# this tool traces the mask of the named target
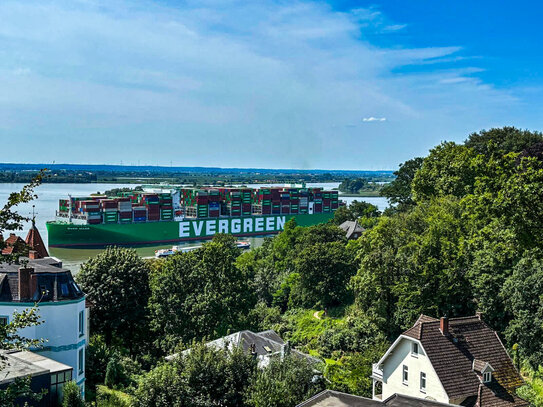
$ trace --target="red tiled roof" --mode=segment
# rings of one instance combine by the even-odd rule
[[[32,250],[36,251],[40,258],[44,258],[49,256],[48,252],[43,241],[39,232],[34,223],[33,223],[32,227],[29,231],[25,241],[30,248]]]
[[[450,399],[479,395],[478,400],[480,407],[493,406],[508,407],[529,405],[525,401],[515,396],[515,389],[523,385],[523,381],[512,362],[497,334],[491,329],[478,317],[453,318],[449,320],[449,335],[443,335],[440,330],[440,321],[426,316],[421,316],[413,327],[403,333],[405,335],[420,340],[434,368]],[[473,370],[473,363],[475,359],[489,363],[494,370],[491,383],[482,384],[478,376]]]

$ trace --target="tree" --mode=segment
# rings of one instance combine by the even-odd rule
[[[199,340],[206,336],[216,337],[225,335],[228,331],[241,328],[248,312],[256,303],[256,297],[250,288],[250,277],[245,271],[236,266],[236,260],[240,253],[235,244],[235,239],[229,235],[216,235],[212,241],[205,244],[201,249],[186,253],[180,253],[168,258],[151,274],[151,293],[149,307],[152,317],[152,329],[159,334],[156,344],[165,349],[171,349],[180,342],[188,342],[194,339]]]
[[[245,407],[244,396],[250,380],[256,369],[256,361],[250,353],[245,353],[241,347],[233,347],[229,349],[219,349],[207,346],[203,343],[193,343],[191,351],[179,354],[173,361],[155,368],[144,377],[136,391],[137,407],[155,406],[157,407],[168,406],[199,407],[210,406]]]
[[[506,338],[510,344],[518,343],[520,356],[529,362],[534,369],[543,364],[543,252],[539,249],[535,249],[524,254],[521,259],[514,267],[513,272],[504,285],[501,297],[505,302],[508,310],[513,317],[506,331]]]
[[[63,390],[63,400],[62,407],[84,407],[85,405],[79,387],[74,381],[70,381],[64,385]]]
[[[37,307],[35,306],[20,312],[14,312],[9,323],[0,326],[0,341],[3,350],[16,349],[25,349],[35,346],[39,346],[43,341],[39,339],[29,339],[19,335],[19,331],[25,328],[38,325],[43,322],[40,318]],[[11,193],[6,203],[0,212],[0,237],[4,230],[20,230],[23,226],[23,222],[29,220],[16,212],[14,208],[19,204],[29,202],[37,197],[33,191],[41,182],[43,171],[41,171],[29,184],[24,186],[20,192],[15,192]],[[17,378],[5,388],[0,390],[0,407],[10,407],[14,405],[16,401],[22,398],[39,401],[43,395],[32,392],[30,386],[31,378]],[[15,253],[11,257],[3,256],[3,261],[18,261],[19,253]],[[0,355],[0,371],[4,368],[6,357]],[[0,238],[0,250],[3,246],[3,242]]]
[[[107,345],[111,345],[113,337],[118,339],[132,350],[136,344],[140,343],[141,335],[147,335],[146,328],[147,315],[146,308],[150,294],[149,285],[149,266],[144,260],[140,258],[134,249],[108,247],[107,249],[85,263],[81,266],[81,270],[77,277],[78,282],[92,304],[91,322],[94,332],[103,334]]]
[[[34,192],[34,189],[40,185],[43,177],[45,169],[40,171],[37,175],[33,177],[29,184],[25,185],[19,192],[12,192],[9,196],[7,201],[0,211],[0,250],[4,247],[5,243],[1,237],[5,230],[9,230],[14,231],[23,229],[23,223],[30,220],[29,218],[21,215],[15,210],[18,205],[29,202],[38,197]],[[9,261],[18,262],[19,255],[27,253],[16,252],[11,255],[2,255],[2,261]]]
[[[485,160],[483,156],[479,156],[474,150],[465,146],[456,144],[452,142],[444,142],[431,150],[429,155],[424,160],[420,168],[416,172],[412,182],[413,201],[417,202],[437,197],[453,196],[459,198],[463,197],[473,192],[477,175],[480,174],[480,167],[484,164]]]
[[[358,222],[364,226],[373,226],[376,220],[381,214],[376,206],[367,202],[354,200],[349,206],[340,207],[334,214],[333,224],[340,225],[345,221],[351,221],[358,220]]]
[[[315,380],[315,375],[313,366],[305,359],[292,356],[288,356],[283,359],[277,358],[272,359],[268,365],[262,369],[259,369],[251,379],[249,388],[247,390],[246,400],[248,405],[254,407],[290,407],[298,404],[317,393],[323,390],[324,386],[321,380]]]
[[[412,325],[421,313],[437,316],[443,315],[456,316],[466,315],[473,312],[472,290],[466,275],[466,256],[462,250],[465,232],[461,214],[461,206],[456,198],[442,198],[418,204],[413,210],[390,217],[382,217],[377,226],[367,232],[361,237],[358,255],[361,267],[352,281],[355,294],[355,301],[360,310],[364,310],[392,339],[402,330]]]
[[[478,154],[482,154],[488,157],[495,154],[502,155],[513,152],[518,153],[535,144],[543,141],[543,133],[535,131],[521,130],[514,127],[507,126],[502,128],[493,128],[489,130],[482,130],[477,133],[472,133],[464,143],[468,147],[472,149]]]
[[[364,178],[358,178],[354,179],[346,179],[341,182],[338,188],[339,191],[348,193],[357,194],[367,185],[367,180]]]
[[[348,293],[347,284],[356,271],[354,264],[354,258],[351,257],[343,242],[329,242],[327,243],[319,243],[306,247],[300,254],[296,262],[295,268],[300,278],[299,288],[301,291],[300,296],[305,306],[310,307],[318,306],[324,308],[341,304],[347,299]]]
[[[387,197],[391,204],[398,205],[398,209],[402,210],[415,204],[412,195],[412,183],[416,173],[421,167],[424,159],[420,157],[416,157],[401,164],[398,170],[394,172],[396,178],[391,182],[383,187],[380,192],[381,196]]]

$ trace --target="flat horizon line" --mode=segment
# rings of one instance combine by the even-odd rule
[[[85,167],[102,168],[108,168],[112,169],[123,168],[143,169],[147,168],[167,170],[189,170],[187,169],[202,170],[241,171],[274,171],[279,172],[283,171],[294,172],[349,172],[353,173],[362,172],[381,172],[392,173],[396,170],[388,169],[325,169],[315,168],[311,169],[291,168],[274,168],[252,167],[224,167],[190,166],[145,165],[98,164],[78,163],[52,163],[48,164],[44,163],[0,163],[0,168],[12,166],[17,167],[30,167],[37,170],[44,168],[50,169],[54,168],[76,167],[81,168]]]

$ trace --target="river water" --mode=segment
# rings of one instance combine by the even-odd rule
[[[34,201],[18,206],[17,210],[21,215],[31,217],[34,209],[37,226],[46,245],[48,244],[46,226],[46,221],[55,219],[55,212],[58,208],[58,200],[67,198],[69,194],[73,196],[85,196],[92,193],[101,192],[114,188],[135,187],[135,184],[108,184],[104,183],[86,184],[67,183],[63,184],[57,184],[45,183],[36,188],[35,193],[39,196]],[[99,253],[103,249],[73,249],[51,248],[49,253],[63,261],[65,267],[77,273],[82,262]],[[10,193],[20,191],[24,184],[20,183],[4,184],[0,183],[0,208],[4,205]],[[340,193],[340,199],[349,203],[355,200],[364,201],[374,204],[382,211],[388,206],[387,199],[382,197],[355,198],[351,197],[342,198]],[[164,245],[149,247],[140,247],[136,249],[142,257],[153,256],[155,251],[160,248],[168,248],[172,245]],[[308,183],[306,187],[321,187],[327,189],[337,188],[340,183]],[[251,243],[252,247],[257,247],[262,244],[263,238],[247,238]],[[249,187],[256,188],[266,186],[284,186],[284,184],[248,184]],[[22,231],[15,231],[24,239],[30,227],[28,222]],[[3,231],[6,238],[9,231]],[[195,245],[194,241],[186,245]]]

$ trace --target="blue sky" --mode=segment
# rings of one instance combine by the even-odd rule
[[[539,2],[441,1],[248,1],[47,0],[1,1],[0,6],[0,132],[3,162],[55,162],[195,165],[233,167],[361,169],[393,169],[404,160],[422,154],[442,140],[463,141],[469,133],[484,128],[509,125],[543,131],[543,38],[536,20],[543,10]]]

